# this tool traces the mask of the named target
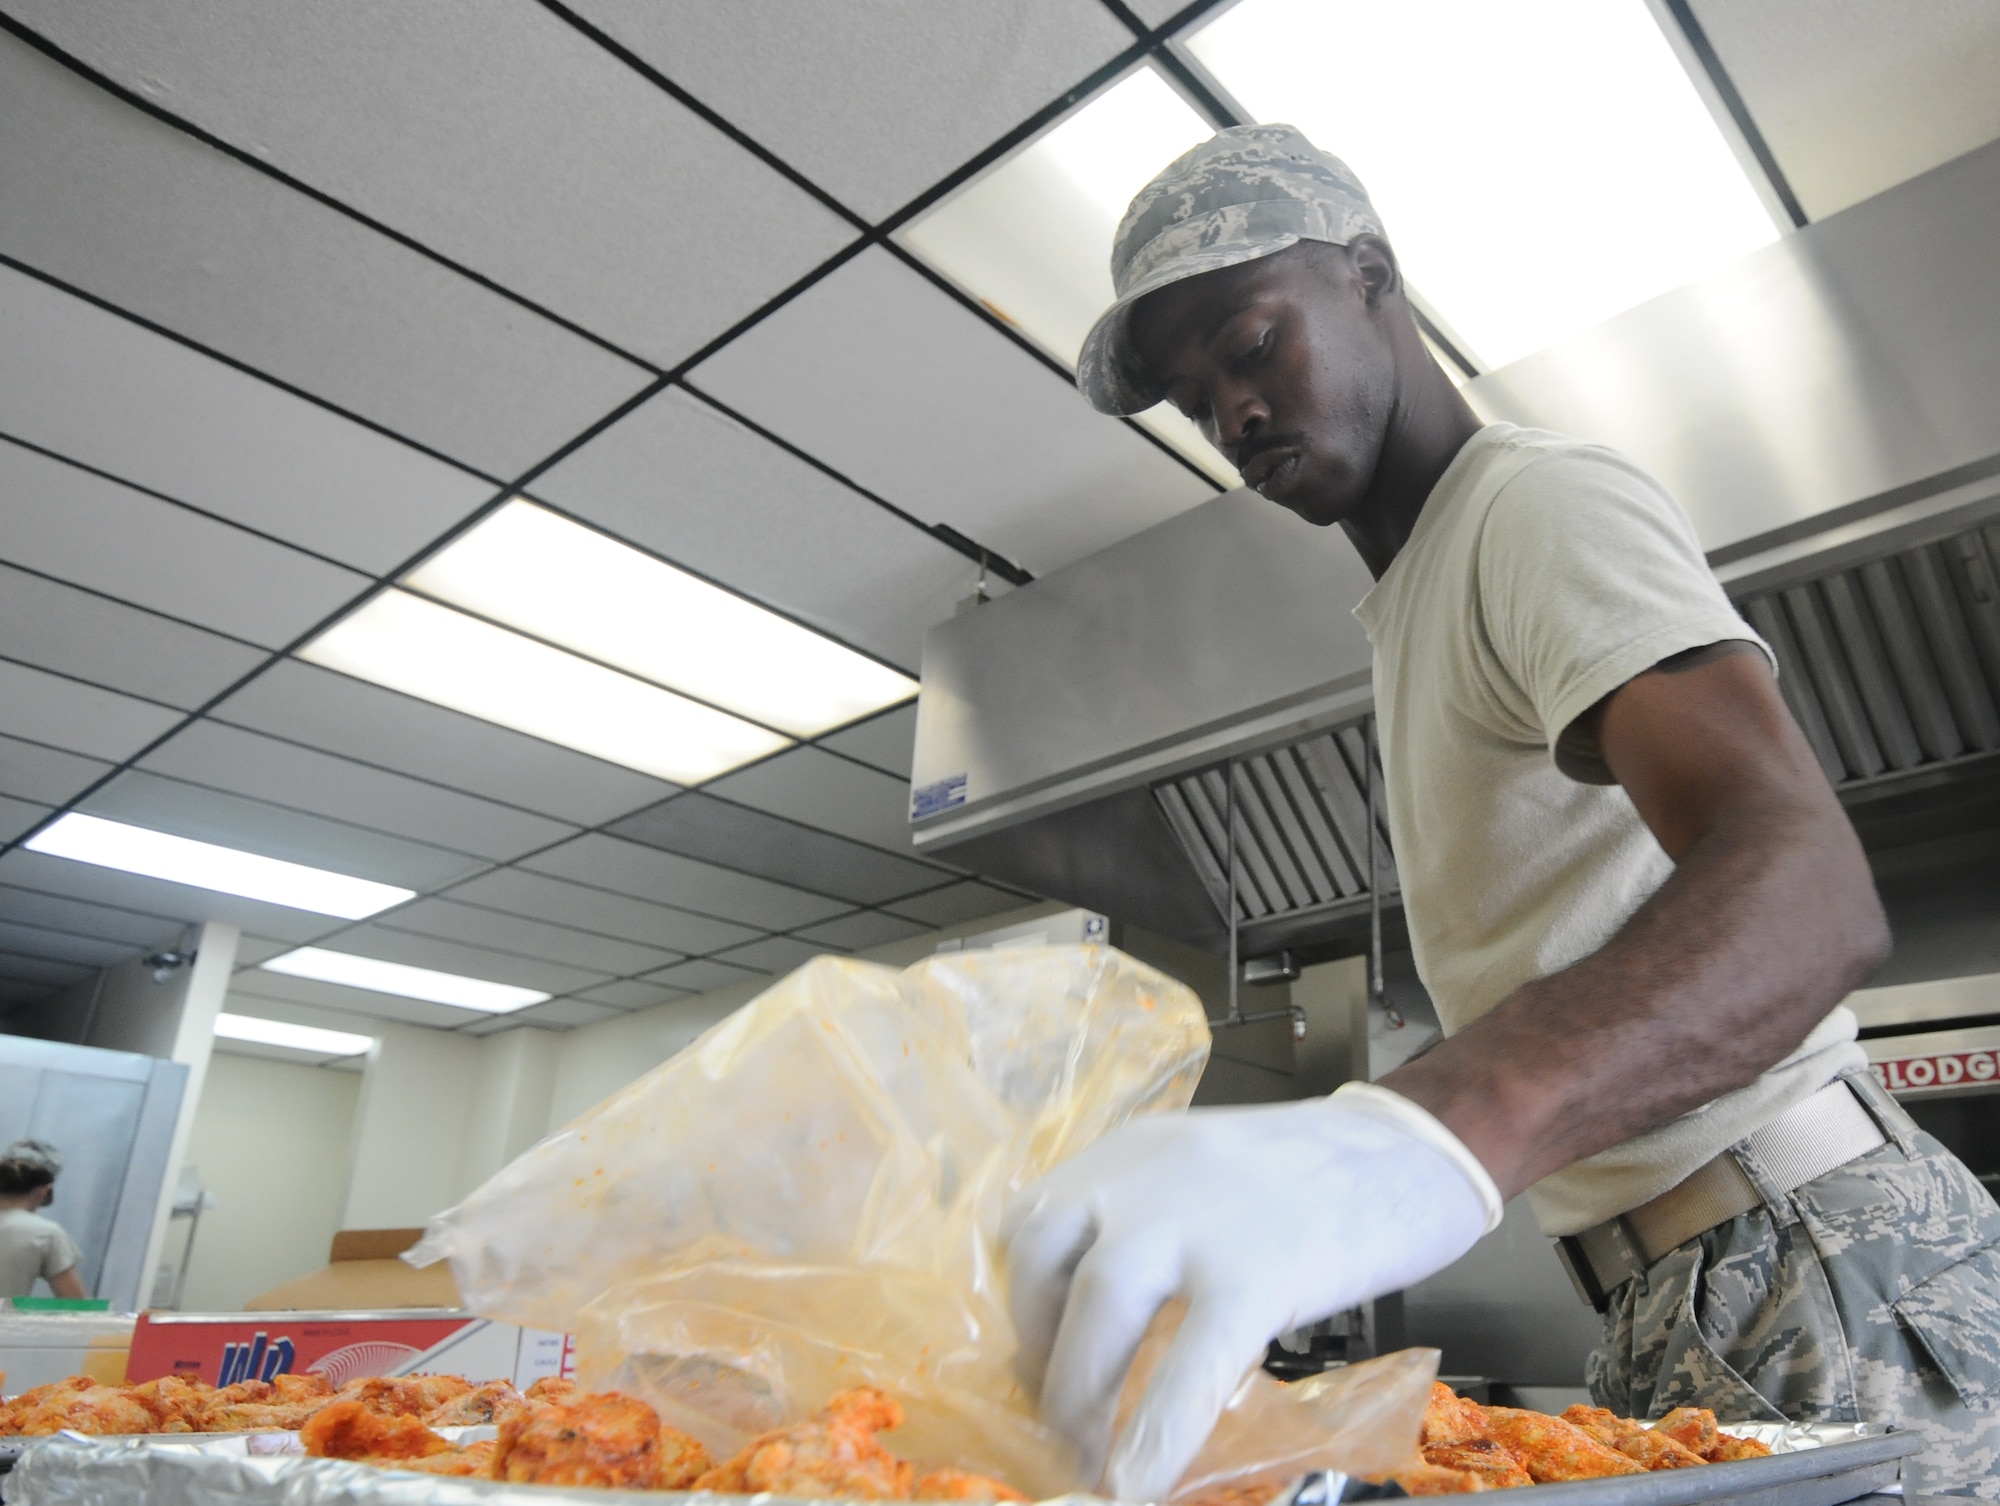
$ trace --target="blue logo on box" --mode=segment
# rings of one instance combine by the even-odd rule
[[[295,1352],[293,1341],[285,1336],[271,1343],[264,1332],[258,1331],[251,1342],[231,1342],[224,1345],[218,1385],[224,1387],[246,1380],[271,1381],[276,1375],[290,1372]]]
[[[937,782],[912,791],[911,820],[918,821],[964,804],[967,797],[967,774],[959,773]]]

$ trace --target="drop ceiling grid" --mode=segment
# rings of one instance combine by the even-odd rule
[[[834,915],[820,915],[800,922],[794,929],[820,933],[800,940],[779,926],[764,931],[759,939],[733,942],[731,947],[717,950],[744,948],[760,949],[775,960],[781,951],[788,958],[804,954],[805,949],[824,949],[833,947],[838,939],[845,939],[848,945],[872,944],[863,938],[906,929],[914,923],[884,908],[865,905],[836,904]],[[53,431],[30,432],[20,436],[32,444],[40,444],[53,459],[75,466],[95,467],[111,484],[128,484],[128,476],[142,488],[156,486],[161,480],[172,482],[172,466],[163,474],[157,466],[134,466],[131,474],[115,463],[120,458],[115,445],[108,452],[100,445],[87,440],[82,443],[71,443],[73,436],[64,432],[58,424]],[[92,913],[108,915],[143,913],[137,910],[118,910],[78,898],[66,899],[59,891],[65,888],[90,888],[88,884],[78,886],[74,872],[64,876],[67,882],[55,881],[48,866],[53,861],[22,853],[8,853],[5,858],[11,863],[9,877],[34,881],[24,887],[0,888],[0,912],[6,908],[6,894],[12,893],[43,904],[65,902],[88,907]],[[826,744],[833,750],[817,755],[822,758],[831,758],[860,772],[865,769],[880,769],[882,763],[899,764],[906,760],[906,751],[899,757],[893,738],[886,745],[878,739],[870,742],[865,723],[856,729],[848,729],[847,742],[852,745],[851,751],[836,744]],[[125,875],[116,875],[104,891],[125,900],[162,901],[178,914],[189,908],[186,897],[189,891],[180,891],[179,886],[163,885]],[[976,900],[974,904],[1014,903],[1023,897],[971,883],[948,871],[938,870],[936,884],[929,889],[893,902],[900,905],[925,898],[934,893],[941,895],[971,895],[972,891],[983,891],[984,900]],[[257,949],[268,957],[271,947],[307,939],[326,940],[341,934],[341,928],[337,924],[330,927],[316,923],[316,918],[288,917],[290,923],[264,927],[290,939],[286,941],[271,940],[259,943]],[[577,988],[576,992],[587,992],[594,989],[603,994],[602,1008],[644,1007],[635,977],[623,976]],[[249,902],[226,901],[208,908],[231,911],[253,931],[257,929],[258,912],[270,912],[273,908]],[[88,300],[135,323],[151,328],[138,310],[116,308],[99,297]],[[241,514],[242,504],[230,502],[225,496],[223,512],[214,515],[220,517],[224,524],[247,525],[249,520],[242,516],[230,517],[232,510]],[[338,538],[337,533],[307,542],[316,549],[331,543],[347,557],[352,558],[353,549]],[[227,720],[227,700],[218,708],[223,715],[191,721],[187,725],[191,729],[204,725],[219,726]],[[397,571],[383,569],[379,556],[380,544],[376,543],[378,558],[368,561],[370,575],[378,579],[392,577]],[[770,307],[782,306],[799,288],[795,285],[770,302]],[[401,931],[394,923],[395,911],[378,918],[386,931]],[[31,799],[14,798],[13,804],[31,813],[40,807]],[[264,667],[282,663],[293,669],[302,668],[278,655],[265,660]],[[191,504],[195,510],[190,516],[202,516],[206,510],[201,504],[215,500],[204,496]],[[632,983],[636,991],[617,996],[615,990],[619,983]],[[275,373],[250,372],[273,379],[273,384],[282,388],[284,384]],[[590,938],[589,931],[576,930],[571,933],[587,944]],[[164,493],[155,493],[180,501],[177,490],[170,486]],[[464,794],[493,798],[476,789],[467,789]],[[592,812],[598,815],[601,823],[617,812]],[[246,677],[247,685],[256,685],[256,674],[254,670]],[[635,957],[625,959],[631,962],[651,961],[653,956]],[[385,764],[374,764],[374,768],[382,772],[393,772]],[[907,639],[897,647],[903,650],[899,657],[908,653]],[[511,865],[499,862],[490,871],[496,872]],[[321,813],[307,813],[320,820],[332,819]],[[420,441],[420,436],[401,435],[405,440]],[[192,347],[196,343],[182,338],[179,344]],[[616,1001],[623,999],[635,1000],[629,1006]],[[286,536],[279,534],[271,536],[273,543]],[[950,590],[952,583],[941,584],[940,590]],[[108,460],[114,462],[108,471],[102,463]],[[433,784],[447,784],[446,780],[432,779]],[[254,524],[249,526],[249,536],[255,536]],[[782,611],[788,604],[781,601],[777,603]],[[367,760],[351,759],[357,766]],[[47,284],[51,279],[43,277],[36,279]],[[883,772],[904,773],[903,768]],[[300,747],[310,747],[311,743],[301,742]],[[954,571],[962,571],[964,567],[955,565]],[[37,417],[30,406],[30,418]],[[826,471],[831,469],[820,464],[819,469]],[[834,733],[832,737],[841,738],[843,733]],[[86,772],[99,766],[89,765]],[[275,975],[261,974],[267,979]],[[183,773],[198,771],[183,769]],[[28,860],[25,870],[22,860]]]

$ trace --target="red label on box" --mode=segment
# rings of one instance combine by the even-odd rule
[[[269,1379],[280,1373],[324,1373],[336,1387],[354,1378],[404,1373],[413,1361],[480,1320],[457,1317],[430,1318],[354,1317],[279,1312],[248,1317],[186,1318],[141,1314],[135,1328],[127,1371],[128,1381],[137,1383],[173,1373],[223,1386],[243,1379]]]
[[[1880,1061],[1873,1064],[1871,1070],[1879,1083],[1892,1092],[1990,1083],[2000,1076],[2000,1053],[1992,1050],[1972,1050],[1963,1052],[1936,1054]]]

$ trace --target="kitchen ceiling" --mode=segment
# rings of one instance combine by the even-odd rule
[[[1104,92],[1150,67],[1215,124],[1238,108],[1185,43],[1228,5],[1011,0],[948,7],[914,1],[375,0],[275,8],[248,0],[0,0],[0,670],[0,1010],[47,997],[214,918],[246,931],[229,1009],[247,1017],[357,1032],[382,1019],[482,1034],[526,1024],[562,1030],[1016,906],[1025,896],[913,854],[904,824],[914,715],[907,702],[691,788],[304,661],[305,645],[514,497],[526,497],[914,678],[924,631],[968,599],[1058,568],[1214,496],[1213,457],[1090,414],[1068,385],[1065,342],[987,298],[963,246],[969,195]],[[1721,129],[1758,143],[1810,217],[1831,213],[2000,134],[1994,9],[1970,0],[1658,0],[1679,57],[1715,59],[1702,97],[1742,102]],[[411,902],[354,922],[30,850],[25,841],[68,811],[417,891]],[[502,1015],[259,968],[301,945],[553,995]],[[1437,67],[1404,57],[1414,110]]]

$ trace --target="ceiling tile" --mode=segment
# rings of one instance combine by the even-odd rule
[[[861,911],[832,921],[799,930],[795,934],[802,939],[847,950],[858,950],[882,945],[921,933],[927,927],[880,911]]]
[[[302,809],[500,861],[561,839],[575,831],[570,825],[262,735],[204,720],[189,727],[142,761],[148,770]]]
[[[910,795],[907,782],[809,745],[804,745],[703,786],[708,793],[893,851],[909,851],[912,846],[907,812]]]
[[[1128,8],[1149,27],[1158,28],[1187,8],[1187,0],[1127,0]]]
[[[1694,0],[1693,9],[1809,217],[1821,219],[2000,136],[2000,9],[1981,0]]]
[[[700,953],[751,939],[757,933],[742,926],[514,868],[492,872],[453,889],[452,898],[677,952]]]
[[[79,804],[79,809],[105,818],[419,891],[463,878],[485,865],[477,858],[271,803],[138,770],[127,771]],[[322,928],[340,923],[336,919],[320,918]]]
[[[0,251],[61,281],[492,475],[520,473],[652,379],[649,371],[97,88],[23,41],[0,35],[0,135],[11,147],[0,159],[0,196],[10,208],[0,227]]]
[[[930,927],[942,928],[1025,907],[1034,901],[983,884],[967,881],[928,893],[897,901],[891,907],[897,913]]]
[[[918,703],[912,702],[820,739],[821,745],[895,775],[907,783],[911,777]]]
[[[87,786],[111,771],[112,764],[9,737],[0,736],[0,794],[52,806],[63,804]]]
[[[10,353],[0,368],[0,431],[159,493],[371,572],[387,571],[493,495],[491,483],[11,268],[0,266],[0,346]]]
[[[164,916],[188,924],[212,920],[232,924],[244,930],[303,943],[323,936],[343,923],[333,918],[33,852],[18,847],[0,855],[0,884],[119,908]]]
[[[225,1006],[233,1011],[330,1028],[366,1033],[370,1020],[386,1020],[447,1030],[483,1018],[480,1012],[253,969],[233,974]]]
[[[21,836],[48,816],[54,807],[0,795],[0,844],[10,842]],[[0,754],[0,766],[4,766],[4,754]]]
[[[760,980],[766,975],[760,970],[733,966],[706,959],[698,959],[668,968],[650,976],[649,980],[700,993]]]
[[[846,223],[549,11],[523,0],[438,0],[422,5],[366,0],[325,7],[247,7],[228,0],[189,0],[156,9],[100,11],[55,0],[11,0],[11,12],[85,61],[339,200],[646,358],[669,365],[731,325],[853,238]]]
[[[640,974],[682,959],[679,954],[449,900],[432,898],[404,907],[382,921],[383,926],[434,937],[446,938],[609,974]]]
[[[538,739],[313,665],[285,659],[216,707],[214,718],[586,826],[595,825],[673,794],[677,786]]]
[[[688,997],[691,991],[658,984],[627,979],[613,982],[579,992],[576,997],[626,1010],[646,1008]]]
[[[9,657],[146,698],[193,709],[264,661],[266,655],[258,649],[62,584],[0,565],[0,639]]]
[[[719,954],[715,960],[748,966],[772,974],[786,974],[817,956],[834,953],[837,949],[801,941],[791,937],[776,936]]]
[[[93,968],[102,968],[114,965],[136,955],[139,949],[131,945],[78,935],[67,932],[13,923],[0,918],[0,950]]]
[[[60,991],[57,986],[49,983],[30,982],[0,977],[0,1008],[8,1008],[21,1004],[46,998]]]
[[[94,969],[80,964],[0,950],[0,978],[21,983],[67,986],[81,982],[90,977]]]
[[[858,256],[695,369],[694,382],[927,523],[942,522],[1043,575],[1214,497],[1216,490],[1127,427],[1092,411],[1072,387],[885,251],[874,248]]]
[[[839,901],[604,834],[591,833],[522,860],[521,866],[762,929],[785,930],[838,913],[845,906]]]
[[[717,6],[651,4],[644,0],[579,0],[574,8],[824,189],[872,221],[888,215],[1062,94],[1134,40],[1096,0],[985,0],[975,5],[939,5],[922,0],[850,0],[836,7],[763,2]]]
[[[924,531],[768,441],[682,389],[661,392],[533,482],[534,495],[911,671],[920,663],[922,634],[972,592],[978,566]]]
[[[939,869],[698,792],[690,792],[618,821],[609,830],[632,840],[861,904],[868,904],[936,885],[946,875]]]
[[[244,935],[239,938],[235,960],[235,965],[239,970],[252,967],[273,957],[293,949],[290,943],[248,935]]]
[[[176,943],[185,927],[181,921],[0,885],[0,918],[135,947],[164,947]]]
[[[0,659],[0,731],[112,761],[124,760],[183,719],[178,711]]]
[[[362,575],[0,439],[0,532],[8,560],[132,603],[269,647],[280,647],[360,593],[370,582]]]
[[[503,1017],[515,1025],[538,1026],[544,1028],[576,1028],[619,1017],[626,1011],[586,1001],[579,997],[556,998]],[[468,1033],[494,1033],[474,1027]]]
[[[397,932],[376,921],[357,926],[324,943],[329,949],[558,994],[606,982],[608,973],[523,957],[448,940]]]

